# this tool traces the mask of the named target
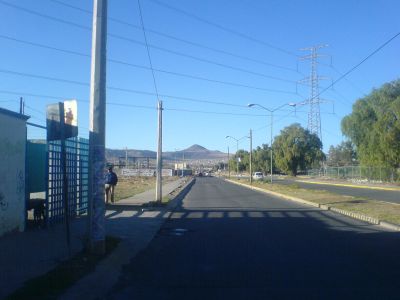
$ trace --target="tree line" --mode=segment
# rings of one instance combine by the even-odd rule
[[[319,168],[323,166],[345,166],[354,165],[390,168],[399,171],[400,165],[400,80],[384,84],[380,89],[375,89],[368,95],[356,101],[353,106],[351,114],[344,117],[341,122],[341,131],[347,139],[338,145],[330,147],[326,156],[322,150],[322,143],[317,135],[311,133],[296,123],[284,128],[275,139],[272,146],[273,154],[273,173],[279,172],[295,176],[300,172],[313,168]],[[263,144],[252,151],[252,164],[253,172],[259,171],[266,174],[271,172],[271,145]],[[229,167],[234,173],[238,166],[239,172],[250,171],[250,152],[245,150],[240,150],[230,158]]]
[[[322,143],[316,134],[313,134],[299,124],[295,123],[283,129],[275,139],[272,146],[272,150],[273,156],[272,163],[273,173],[279,172],[296,176],[301,171],[315,167],[319,167],[321,162],[326,158],[322,150]],[[252,151],[252,166],[253,172],[259,171],[266,174],[271,172],[271,146],[267,144],[263,144]],[[241,172],[250,170],[250,152],[245,150],[240,150],[229,160],[229,166],[232,172],[238,170]]]

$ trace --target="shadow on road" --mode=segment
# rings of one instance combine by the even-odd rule
[[[400,290],[398,283],[400,276],[400,262],[398,255],[400,240],[398,233],[382,231],[380,227],[336,215],[330,212],[293,204],[288,207],[275,205],[271,208],[251,202],[252,197],[260,197],[259,193],[248,191],[246,200],[250,205],[238,208],[228,205],[206,207],[199,198],[191,199],[192,193],[172,212],[150,216],[149,212],[138,212],[131,218],[168,218],[146,249],[142,251],[124,267],[118,282],[108,296],[113,299],[135,298],[140,299],[188,299],[266,299],[389,299],[397,297]],[[114,223],[124,222],[124,219],[115,218]],[[202,186],[195,185],[193,191]]]

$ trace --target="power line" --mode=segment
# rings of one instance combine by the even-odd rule
[[[54,17],[31,10],[17,5],[1,0],[0,0],[0,4],[2,4],[6,6],[11,7],[15,9],[23,11],[27,13],[42,17],[48,19],[71,26],[91,31],[92,29],[91,27],[82,25],[72,22],[68,21],[58,18]]]
[[[236,107],[244,108],[247,106],[241,105],[228,103],[224,102],[220,102],[209,100],[194,98],[178,96],[171,95],[165,94],[160,94],[161,97],[166,98],[192,102],[199,103],[203,103],[217,105]],[[20,96],[22,95],[24,96],[28,96],[42,98],[54,99],[59,100],[64,100],[72,97],[46,95],[22,92],[18,92],[5,90],[0,90],[0,93],[9,94]],[[122,91],[126,92],[145,95],[151,96],[155,96],[155,93],[143,91],[135,90],[124,90]],[[89,102],[86,100],[81,100],[84,101]]]
[[[151,70],[153,81],[154,86],[157,97],[157,100],[160,101],[158,92],[156,80],[155,76],[152,62],[148,44],[147,38],[145,30],[144,23],[143,19],[141,6],[140,4],[140,0],[137,0],[139,11],[141,24],[145,42],[148,58]]]
[[[266,117],[266,115],[249,114],[241,113],[220,112],[196,110],[178,109],[172,108],[164,108],[164,110],[169,111],[176,111],[185,112],[198,113],[207,114],[222,115],[241,116],[262,117]]]
[[[207,59],[202,58],[188,54],[158,46],[150,44],[147,46],[154,49],[172,54],[209,64],[236,71],[253,75],[270,79],[287,82],[294,84],[298,83],[295,81],[282,78],[273,76],[258,72],[252,71],[247,69],[234,66],[222,63]],[[145,46],[144,43],[133,39],[124,37],[111,33],[107,35],[110,37]]]
[[[92,56],[91,55],[84,53],[79,52],[60,48],[46,45],[39,43],[29,41],[25,40],[18,39],[13,37],[1,34],[0,33],[0,38],[15,42],[16,42],[32,46],[46,49],[54,51],[62,52],[68,54],[84,57],[86,57],[90,58]]]
[[[35,97],[43,98],[47,98],[59,100],[64,100],[70,97],[56,96],[46,95],[21,92],[17,92],[11,91],[0,90],[0,93],[11,94],[21,96],[21,95]],[[255,114],[230,113],[225,113],[227,112],[222,113],[218,112],[193,110],[181,109],[169,108],[165,108],[165,110],[200,113],[218,114],[222,114],[242,116],[257,116],[255,117],[261,116],[265,117],[265,115]],[[150,109],[155,110],[156,108],[152,106],[148,106],[129,104],[108,101],[107,104],[126,107],[134,107],[139,108]],[[76,99],[81,102],[85,102],[87,103],[90,101],[83,99]],[[242,106],[236,105],[242,108],[246,107]],[[17,100],[13,100],[13,101],[18,102]]]
[[[127,66],[141,69],[150,70],[161,73],[182,77],[198,80],[221,84],[252,89],[261,90],[272,92],[282,93],[295,94],[294,93],[281,90],[262,88],[263,87],[252,86],[245,84],[220,80],[212,79],[194,75],[182,73],[151,67],[135,64],[123,61],[110,58],[106,61],[113,63]],[[83,53],[59,48],[28,41],[14,38],[9,36],[1,35],[0,33],[0,38],[32,46],[60,52],[68,54],[73,55],[90,58],[91,56],[88,54]]]
[[[71,80],[58,78],[40,75],[26,73],[22,72],[18,72],[4,69],[0,69],[0,73],[2,73],[20,76],[41,79],[45,80],[54,81],[72,84],[84,86],[89,86],[89,83],[82,82]]]
[[[337,98],[344,104],[347,105],[351,104],[351,101],[350,101],[340,93],[338,91],[334,90],[331,91],[336,94],[341,98]]]
[[[195,110],[175,108],[164,108],[165,111],[174,111],[181,112],[196,113],[212,115],[228,115],[232,116],[261,117],[266,117],[266,115],[260,114],[237,113],[227,112],[208,111],[200,110]],[[138,105],[132,104],[121,103],[113,101],[107,101],[107,105],[125,107],[134,108],[138,108],[152,110],[156,110],[157,108],[153,106]],[[25,104],[25,107],[33,111],[45,116],[46,114],[45,112],[41,111],[30,106]],[[49,96],[47,95],[45,96],[49,98],[60,99],[66,99],[66,97]],[[4,92],[6,93],[22,95],[27,93],[8,92]],[[76,99],[80,102],[89,103],[89,101],[82,99]],[[42,97],[45,95],[27,94],[35,97]],[[16,100],[7,100],[7,102],[19,102]],[[5,91],[0,91],[1,94]]]
[[[215,61],[202,58],[191,55],[177,51],[161,47],[155,45],[147,44],[142,42],[115,34],[111,33],[106,34],[110,37],[132,43],[155,49],[161,51],[183,57],[202,62],[237,71],[275,80],[287,82],[291,83],[296,84],[296,81],[288,80],[283,78],[272,76],[262,73],[249,70],[242,68],[221,63]],[[58,18],[54,17],[44,14],[28,9],[0,0],[0,4],[2,4],[25,12],[60,23],[73,26],[82,29],[86,30],[91,31],[91,27],[85,26]]]
[[[150,33],[164,37],[173,40],[188,44],[189,45],[219,53],[241,59],[264,65],[285,70],[294,72],[299,73],[296,69],[280,65],[275,64],[261,60],[224,50],[212,47],[196,42],[185,39],[168,34],[152,29],[146,27],[145,31]],[[92,15],[92,11],[83,9],[79,7],[68,4],[58,0],[48,0],[55,3]],[[108,18],[110,21],[130,27],[139,30],[143,30],[140,26],[124,21],[115,18],[109,17]]]
[[[83,86],[87,86],[90,84],[88,83],[71,80],[52,77],[27,73],[8,70],[2,69],[0,69],[0,73],[4,73],[14,75],[34,78],[46,80],[55,81],[66,83],[79,85]],[[148,95],[152,95],[152,93],[145,92],[141,92],[134,90],[124,88],[116,87],[112,87],[108,86],[107,88],[111,90],[139,93],[141,94],[145,93]],[[290,94],[294,94],[294,93],[278,90],[260,88],[248,86],[237,84],[234,85],[239,86],[255,89],[260,90],[262,90],[268,92],[276,92]],[[159,96],[158,92],[154,95]],[[228,83],[231,85],[233,85],[233,83]],[[226,81],[225,84],[228,84]],[[216,82],[218,81],[214,81],[212,82]],[[223,82],[218,82],[221,83]],[[177,97],[172,97],[175,98]]]
[[[349,79],[345,78],[346,82],[348,82],[356,91],[360,93],[364,96],[366,96],[366,93],[365,93],[360,89],[352,82]],[[332,65],[330,67],[341,76],[343,76],[343,73],[341,72],[336,68]]]
[[[326,130],[327,129],[321,128],[323,132],[324,131],[326,133],[327,133],[332,136],[340,137],[339,135]],[[303,122],[307,122],[306,120],[302,118],[297,115],[294,117],[302,121]],[[334,113],[333,115],[335,115]]]
[[[354,66],[351,68],[341,76],[330,84],[330,85],[321,91],[316,97],[317,97],[332,87],[340,81],[344,79],[344,78],[355,70],[365,62],[381,50],[386,46],[400,35],[400,31],[393,36],[382,44],[368,55],[358,63]]]
[[[270,48],[289,55],[296,57],[298,56],[292,52],[276,46],[243,33],[234,30],[224,26],[211,21],[205,19],[196,15],[170,5],[160,1],[156,0],[149,0],[152,2],[160,6],[162,6],[171,10],[179,13],[201,22],[217,28],[221,30],[240,37],[247,40],[266,46]]]

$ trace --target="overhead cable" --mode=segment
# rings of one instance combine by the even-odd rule
[[[154,45],[149,44],[146,46],[146,43],[112,33],[108,33],[107,36],[117,39],[132,43],[159,50],[168,53],[198,61],[237,71],[276,80],[288,82],[295,84],[298,82],[286,79],[269,75],[263,73],[257,72],[234,66],[229,65],[191,55],[181,52],[169,49]],[[0,0],[0,4],[6,5],[25,12],[45,18],[68,25],[74,26],[78,28],[90,31],[93,29],[87,26],[82,25],[44,14],[28,9],[22,7],[17,5],[6,2],[7,1]]]
[[[295,53],[289,51],[282,48],[256,38],[240,32],[206,19],[198,16],[194,14],[173,6],[157,0],[148,0],[158,5],[179,13],[196,20],[200,22],[204,23],[217,28],[221,30],[240,37],[247,40],[257,43],[278,51],[287,54],[291,56],[298,57]]]
[[[226,81],[208,78],[195,75],[188,74],[171,71],[162,69],[135,64],[110,58],[106,61],[113,63],[141,69],[150,70],[161,73],[182,77],[198,80],[233,86],[249,88],[250,89],[263,90],[271,92],[284,93],[293,94],[297,94],[294,92],[289,92],[281,90],[269,89],[261,87],[253,86],[241,83],[233,82]],[[83,53],[59,48],[28,41],[14,38],[12,37],[0,34],[0,38],[10,40],[16,42],[21,43],[32,46],[60,52],[73,55],[90,58],[91,56],[88,54]]]
[[[264,65],[285,70],[294,72],[298,73],[298,70],[285,66],[279,65],[250,57],[242,55],[228,51],[212,47],[196,42],[185,39],[168,34],[146,27],[145,31],[147,32],[173,40],[188,44],[189,45],[219,53],[233,57],[245,60]],[[112,17],[108,17],[109,21],[127,26],[138,30],[142,30],[142,28],[135,24],[117,19]],[[49,0],[58,4],[92,15],[92,11],[83,9],[79,7],[57,0]]]

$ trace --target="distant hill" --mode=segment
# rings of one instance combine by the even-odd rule
[[[219,151],[213,150],[209,150],[202,146],[195,144],[186,149],[178,151],[168,152],[163,152],[163,159],[168,160],[181,160],[184,155],[185,160],[222,160],[227,158],[227,154]],[[120,158],[125,158],[126,154],[129,157],[143,157],[156,158],[156,152],[148,150],[122,149],[106,149],[106,159],[109,161],[114,161]]]
[[[184,156],[185,160],[213,160],[222,159],[226,158],[227,154],[223,153],[222,152],[213,150],[209,150],[202,146],[196,144],[186,149],[174,152],[166,152],[165,155],[167,157],[178,157],[180,158]]]

